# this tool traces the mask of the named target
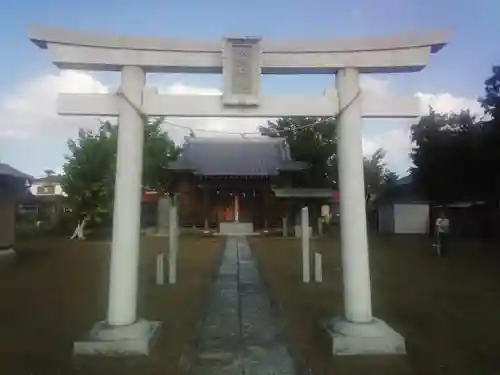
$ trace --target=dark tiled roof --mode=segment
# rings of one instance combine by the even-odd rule
[[[283,170],[301,170],[307,168],[307,163],[296,162],[291,159],[289,149],[284,138],[266,138],[262,137],[253,139],[207,138],[195,138],[189,139],[177,161],[170,164],[170,169],[177,170],[190,170],[199,175],[230,175],[269,176],[276,175]]]
[[[0,177],[4,177],[11,178],[28,181],[32,181],[33,177],[24,173],[21,172],[15,169],[9,165],[2,163],[0,163]]]

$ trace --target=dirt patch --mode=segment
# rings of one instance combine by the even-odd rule
[[[450,254],[444,258],[438,258],[432,254],[429,239],[425,237],[413,236],[386,237],[376,236],[370,238],[370,247],[373,309],[375,316],[382,319],[406,338],[408,355],[404,356],[334,357],[331,353],[331,342],[321,325],[321,321],[343,313],[342,279],[340,249],[338,236],[311,241],[311,249],[323,253],[324,283],[304,285],[301,281],[301,264],[300,241],[296,239],[255,238],[250,241],[259,262],[259,266],[276,306],[280,306],[281,314],[292,351],[299,355],[307,368],[317,375],[328,374],[340,375],[367,374],[496,374],[500,373],[500,278],[500,253],[494,251],[495,246],[469,242],[454,242]]]
[[[107,305],[110,246],[108,242],[72,242],[65,240],[39,241],[17,245],[19,256],[16,266],[0,274],[0,373],[12,375],[105,374],[135,375],[140,374],[179,374],[179,362],[188,345],[196,336],[198,322],[202,315],[201,303],[209,291],[218,262],[221,245],[220,239],[191,237],[181,239],[178,261],[178,285],[155,286],[155,253],[169,247],[167,238],[152,238],[144,239],[141,246],[139,300],[139,316],[151,320],[163,321],[162,333],[150,356],[120,359],[88,357],[72,357],[72,343],[86,334],[94,323],[105,318]]]

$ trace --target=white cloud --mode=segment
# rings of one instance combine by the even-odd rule
[[[364,137],[363,140],[363,153],[368,157],[372,155],[377,149],[382,148],[386,153],[385,160],[389,169],[403,175],[409,166],[410,162],[409,154],[412,148],[412,143],[410,137],[410,129],[403,124],[401,128],[393,129],[370,138]]]
[[[394,129],[371,138],[363,138],[363,150],[365,155],[370,155],[374,153],[377,149],[382,148],[388,153],[402,153],[400,152],[408,153],[411,149],[410,131],[406,128],[402,128],[398,129]]]
[[[178,82],[166,87],[159,86],[158,89],[159,93],[179,95],[220,95],[223,93],[219,89],[215,88],[196,87],[185,85],[182,82]]]
[[[59,92],[74,93],[103,93],[108,91],[107,87],[92,77],[89,73],[72,71],[62,71],[58,74],[49,74],[21,84],[14,92],[0,100],[0,118],[2,122],[0,129],[0,138],[29,138],[43,132],[62,131],[70,131],[93,122],[86,118],[64,118],[57,115],[56,110],[56,100]]]
[[[81,127],[86,128],[97,126],[98,122],[91,118],[85,117],[67,117],[59,116],[56,112],[57,93],[105,93],[110,90],[107,86],[86,72],[64,70],[57,74],[48,74],[22,84],[13,92],[0,99],[0,117],[3,121],[0,130],[0,138],[20,139],[34,137],[41,133],[54,132],[74,134],[75,130]],[[256,132],[259,125],[265,123],[266,119],[246,118],[235,119],[223,118],[168,118],[173,123],[200,130],[198,135],[213,136],[224,136],[220,132],[230,132],[234,133],[247,132]],[[220,89],[212,88],[196,87],[185,85],[179,82],[172,85],[158,87],[158,92],[180,95],[221,95]],[[174,139],[179,142],[188,134],[188,130],[166,125]]]
[[[478,115],[483,113],[483,110],[477,100],[461,97],[456,97],[449,93],[445,93],[433,94],[419,92],[415,94],[421,100],[421,109],[423,114],[428,113],[430,105],[438,112],[442,113],[455,112],[459,112],[462,110],[470,110],[474,114]]]

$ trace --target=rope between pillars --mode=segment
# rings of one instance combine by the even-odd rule
[[[190,127],[185,125],[181,125],[164,119],[161,124],[164,124],[188,130],[192,132],[204,132],[217,134],[230,135],[238,135],[244,138],[250,135],[262,135],[262,132],[229,132],[197,128]],[[128,96],[119,88],[116,93],[116,94],[124,99],[128,104],[132,106],[137,113],[144,119],[148,119],[148,115],[143,111],[141,107],[132,102]],[[294,129],[280,131],[274,130],[270,130],[269,133],[274,134],[279,134],[284,132],[295,131],[300,131],[312,128],[320,123],[324,122],[324,119],[320,119],[311,124],[300,126]],[[336,113],[330,118],[336,118],[348,109],[361,94],[362,90],[358,89],[356,93],[351,100]]]

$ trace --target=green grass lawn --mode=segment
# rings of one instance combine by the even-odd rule
[[[304,285],[301,281],[300,239],[256,238],[251,241],[260,269],[283,323],[292,355],[299,359],[304,368],[312,369],[313,374],[351,375],[358,374],[500,374],[500,246],[461,241],[453,243],[450,255],[441,259],[432,254],[429,239],[421,236],[399,236],[387,237],[375,236],[370,238],[370,252],[373,308],[375,316],[382,319],[406,338],[408,355],[404,356],[334,357],[331,353],[331,342],[320,324],[323,320],[343,313],[342,278],[338,235],[311,241],[311,249],[323,253],[324,283]]]
[[[72,343],[86,335],[94,323],[106,317],[110,246],[108,242],[85,242],[62,240],[40,240],[18,244],[19,259],[14,266],[0,274],[0,374],[11,375],[45,375],[72,374],[97,375],[178,374],[181,357],[187,353],[197,334],[197,325],[203,314],[201,304],[209,292],[221,249],[221,239],[188,237],[181,239],[178,261],[178,285],[155,286],[155,252],[168,248],[168,238],[144,238],[141,247],[139,300],[139,316],[147,319],[163,321],[163,331],[150,356],[122,359],[112,359],[92,357],[72,357]]]

